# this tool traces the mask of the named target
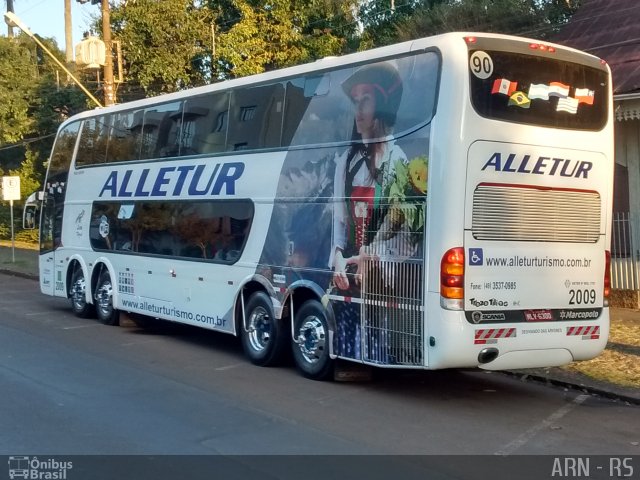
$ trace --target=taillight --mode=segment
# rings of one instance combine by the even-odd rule
[[[543,44],[537,43],[530,43],[529,46],[530,49],[537,50],[545,52],[554,53],[557,51],[554,47]]]
[[[604,306],[609,306],[609,299],[611,291],[611,272],[610,268],[611,262],[611,254],[609,250],[605,250],[605,264],[604,281],[603,302]]]
[[[461,247],[455,247],[446,251],[441,260],[441,283],[440,287],[441,299],[441,305],[445,308],[453,310],[463,310],[464,288],[464,267],[465,263],[464,256],[464,249]]]

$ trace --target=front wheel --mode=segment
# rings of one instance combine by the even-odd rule
[[[95,300],[97,317],[100,322],[106,325],[117,325],[119,322],[119,311],[113,307],[113,285],[108,270],[105,269],[100,275],[97,284],[94,296]]]
[[[94,306],[86,301],[87,282],[82,269],[79,265],[76,265],[71,278],[71,283],[69,289],[69,297],[72,310],[77,317],[84,318],[88,318],[94,314]]]
[[[242,326],[241,335],[242,343],[245,353],[252,363],[259,366],[272,366],[280,361],[284,353],[287,343],[287,334],[282,322],[278,321],[275,317],[271,300],[265,292],[256,292],[251,295],[245,307],[245,318]]]
[[[333,372],[334,361],[330,358],[329,331],[326,312],[322,305],[316,300],[307,300],[295,314],[293,341],[292,346],[294,360],[298,369],[305,377],[316,380],[327,380]]]

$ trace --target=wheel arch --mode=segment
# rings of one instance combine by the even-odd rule
[[[332,358],[334,357],[333,346],[333,337],[337,331],[335,315],[328,296],[325,290],[315,283],[307,280],[302,280],[292,283],[287,292],[283,301],[284,306],[293,304],[293,316],[290,315],[290,308],[283,309],[288,315],[288,319],[292,333],[294,328],[294,318],[296,313],[307,300],[316,300],[321,304],[325,311],[330,333],[329,351]]]
[[[115,270],[112,264],[107,258],[103,257],[98,257],[95,261],[92,268],[91,275],[91,280],[90,285],[92,298],[95,291],[100,275],[104,270],[106,268],[110,275],[113,286],[114,286],[112,296],[113,294],[113,300],[114,308],[117,303],[119,299],[118,291],[116,287],[117,281],[115,274]]]
[[[287,304],[291,300],[290,297],[293,297],[294,313],[295,315],[295,309],[300,307],[304,302],[310,299],[314,299],[320,302],[327,312],[327,319],[331,328],[335,331],[336,323],[335,316],[327,292],[314,282],[306,280],[300,280],[292,284],[287,291],[283,304]]]
[[[72,277],[76,266],[79,266],[81,269],[85,279],[89,279],[89,268],[85,260],[80,254],[75,254],[71,256],[67,265],[66,276],[66,295],[68,299],[70,297],[69,292],[71,284]],[[93,288],[92,282],[86,281],[88,287],[86,291],[86,298],[87,302],[93,304],[92,298],[92,294]]]
[[[293,302],[294,316],[296,311],[308,300],[316,300],[321,304],[326,312],[332,338],[337,330],[335,316],[331,303],[324,289],[314,282],[303,280],[294,282],[285,290],[284,295],[278,295],[271,282],[263,276],[257,274],[246,278],[238,292],[234,304],[234,336],[240,335],[240,329],[245,328],[243,324],[243,307],[242,302],[247,300],[254,292],[262,291],[268,295],[272,302],[275,316],[280,320],[287,322],[287,327],[291,336],[293,331],[293,318],[291,314],[291,302]],[[333,358],[333,341],[330,341],[330,353]]]
[[[274,289],[270,282],[262,275],[256,274],[246,278],[243,280],[234,300],[234,317],[233,319],[234,331],[232,332],[234,336],[239,336],[241,329],[245,328],[243,312],[243,304],[253,293],[261,291],[267,294],[271,300],[276,318],[280,319],[281,315],[282,305],[277,297]]]

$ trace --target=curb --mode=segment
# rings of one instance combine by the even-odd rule
[[[622,401],[629,404],[640,405],[640,393],[636,395],[631,394],[618,390],[622,387],[611,386],[614,388],[608,389],[594,385],[582,384],[549,376],[527,372],[521,372],[505,370],[501,371],[509,376],[517,377],[523,381],[533,381],[538,383],[542,383],[546,385],[551,385],[591,394],[610,399]]]
[[[38,275],[36,275],[28,273],[19,272],[12,270],[0,268],[0,274],[3,274],[18,277],[27,279],[35,281],[38,281],[39,279]]]

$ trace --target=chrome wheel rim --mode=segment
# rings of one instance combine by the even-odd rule
[[[86,304],[86,283],[85,279],[83,275],[76,278],[71,288],[70,294],[72,301],[74,310],[81,311],[85,308]]]
[[[257,352],[261,352],[266,349],[271,337],[273,325],[272,324],[272,319],[267,310],[262,307],[258,307],[253,310],[249,319],[248,336],[251,347]]]
[[[109,317],[112,313],[113,309],[112,302],[112,295],[113,291],[112,286],[110,279],[108,279],[103,283],[101,284],[96,293],[96,301],[99,312],[101,317],[105,318]]]
[[[300,350],[305,360],[311,364],[317,363],[322,357],[326,349],[326,331],[323,323],[317,316],[310,316],[305,319],[300,327],[297,339]]]

